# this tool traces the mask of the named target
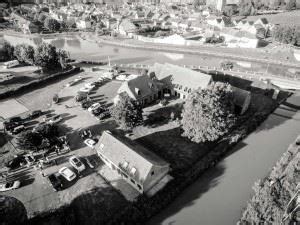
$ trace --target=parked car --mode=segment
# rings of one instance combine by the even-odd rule
[[[10,133],[14,134],[18,134],[25,130],[25,126],[23,125],[21,125],[16,127],[12,130],[12,132]]]
[[[21,155],[19,155],[17,156],[11,160],[6,163],[5,162],[5,166],[9,168],[10,169],[15,169],[19,167],[20,167],[21,164],[25,164],[26,162],[25,157]]]
[[[82,101],[81,106],[83,109],[88,109],[93,103],[93,102],[89,100],[84,100],[86,101]]]
[[[93,162],[87,158],[85,158],[87,164],[92,170],[95,166],[91,163]]]
[[[69,158],[69,163],[79,172],[81,172],[85,170],[85,166],[77,156],[73,156]]]
[[[60,115],[56,115],[52,117],[48,120],[49,121],[47,122],[52,124],[60,122],[62,119]]]
[[[4,129],[8,131],[11,131],[16,127],[20,125],[22,125],[18,122],[10,122],[6,121],[2,124],[4,125]]]
[[[31,112],[29,116],[30,119],[36,118],[42,115],[42,111],[40,110],[35,110]]]
[[[101,104],[99,103],[95,103],[91,105],[88,109],[89,112],[91,112],[101,107]]]
[[[27,155],[26,157],[25,155],[26,164],[28,167],[32,165],[36,162],[36,160],[33,156],[29,155]]]
[[[95,88],[95,85],[92,83],[86,83],[85,86],[87,88],[91,89],[91,90]]]
[[[84,87],[80,88],[81,93],[82,92],[85,92],[89,94],[92,90],[92,88]]]
[[[99,107],[99,108],[92,110],[91,113],[95,116],[101,115],[99,114],[105,111],[102,107]]]
[[[12,123],[17,122],[21,122],[24,120],[20,117],[13,117],[9,119],[8,122]]]
[[[66,167],[62,167],[59,171],[58,173],[63,176],[66,180],[71,181],[75,179],[76,177],[76,175],[73,171]]]
[[[8,191],[11,190],[19,188],[21,184],[21,182],[17,180],[18,181],[9,182],[1,184],[0,185],[0,192]]]
[[[110,116],[110,112],[108,110],[103,112],[97,117],[99,119],[97,120],[102,120],[108,118]]]
[[[95,144],[96,146],[97,141],[93,139],[89,138],[85,140],[84,139],[84,143],[89,147],[92,148],[94,148]]]
[[[47,177],[48,180],[55,191],[57,191],[62,190],[63,186],[62,179],[61,180],[61,175],[58,173],[54,173],[52,174],[51,174],[48,176]]]

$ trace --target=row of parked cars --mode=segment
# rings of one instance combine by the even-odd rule
[[[82,160],[78,157],[76,156],[72,156],[69,158],[69,162],[72,167],[77,173],[77,174],[74,171],[67,167],[63,167],[56,173],[54,173],[48,176],[47,178],[54,190],[57,191],[62,190],[64,187],[64,183],[63,179],[64,179],[69,182],[71,182],[76,179],[77,175],[78,174],[80,174],[87,169],[86,168],[86,167]],[[85,161],[87,165],[91,168],[94,168],[94,166],[91,161],[87,158],[85,158]]]
[[[25,125],[28,120],[34,119],[39,117],[44,114],[41,110],[34,110],[36,111],[32,111],[31,113],[24,117],[18,117],[20,116],[10,118],[9,120],[4,121],[3,126],[4,124],[4,129],[14,135],[18,134],[27,129]],[[60,115],[47,114],[43,119],[44,120],[37,125],[39,125],[47,123],[52,124],[60,122],[62,119]]]

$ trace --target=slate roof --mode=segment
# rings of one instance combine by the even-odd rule
[[[181,85],[184,87],[192,88],[190,89],[194,90],[200,88],[198,87],[205,88],[209,85],[213,78],[209,75],[199,72],[186,68],[171,64],[167,63],[163,64],[155,63],[152,68],[149,72],[155,72],[156,78],[161,81],[166,81],[166,82],[170,81],[171,83],[177,85],[175,84]]]
[[[113,134],[109,131],[104,131],[99,141],[96,146],[97,151],[99,152],[116,165],[122,168],[130,174],[130,171],[134,171],[136,172],[131,174],[134,179],[142,184],[150,176],[150,172],[154,166],[170,166],[167,162],[162,159],[142,146],[136,143],[125,137],[123,137]]]
[[[118,94],[119,94],[123,92],[126,92],[129,96],[130,97],[136,100],[141,99],[147,96],[152,95],[158,92],[158,87],[154,81],[150,79],[147,75],[142,75],[130,80],[123,82],[123,83],[120,88],[119,87]],[[138,94],[138,90],[139,92],[141,94]]]

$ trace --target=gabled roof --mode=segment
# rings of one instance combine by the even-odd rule
[[[265,18],[261,18],[256,21],[257,22],[261,21],[263,23],[261,24],[267,25],[269,23],[267,19]]]
[[[164,64],[155,63],[152,68],[149,72],[153,71],[155,74],[157,79],[162,81],[170,79],[171,83],[173,84],[177,84],[190,88],[194,90],[200,88],[198,87],[205,88],[208,86],[212,79],[213,78],[209,75],[199,72],[186,68],[171,64],[166,63]]]
[[[154,166],[159,166],[164,167],[169,165],[168,163],[159,157],[142,146],[136,143],[125,137],[120,136],[112,133],[108,131],[104,131],[99,141],[96,146],[97,150],[117,166],[122,168],[130,174],[130,172],[133,172],[131,177],[132,177],[143,185],[144,181],[146,181],[149,176],[151,171]]]
[[[119,26],[122,26],[125,31],[132,31],[136,30],[137,27],[130,21],[127,19],[123,19],[125,20],[122,20]]]
[[[158,91],[158,88],[155,82],[152,80],[146,75],[142,75],[130,80],[123,82],[123,83],[119,89],[118,92],[119,94],[123,92],[126,92],[129,96],[130,97],[136,100],[141,99],[147,96],[152,95]]]

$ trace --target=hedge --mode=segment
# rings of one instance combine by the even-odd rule
[[[58,79],[63,76],[66,76],[71,75],[75,73],[80,72],[80,67],[72,67],[72,68],[66,71],[64,71],[49,75],[39,79],[35,80],[32,81],[20,86],[9,90],[5,92],[0,94],[0,99],[2,99],[14,96],[14,95],[19,94],[23,92],[28,90],[30,88],[36,88],[40,86],[40,85],[47,84],[47,82],[54,81]]]

